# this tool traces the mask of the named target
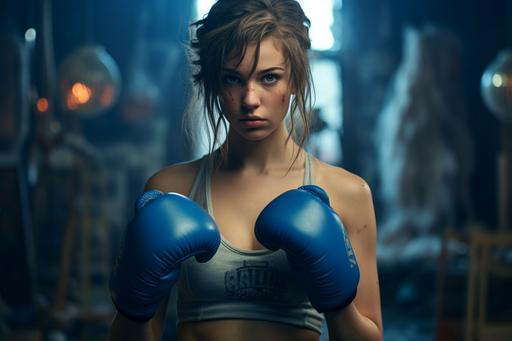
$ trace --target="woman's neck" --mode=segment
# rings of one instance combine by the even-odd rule
[[[283,128],[262,140],[254,141],[240,139],[238,135],[232,133],[228,134],[228,140],[227,142],[229,146],[224,164],[222,167],[228,170],[244,170],[253,172],[262,173],[275,169],[288,169],[296,157],[299,151],[297,162],[303,159],[303,151],[291,138],[287,140],[289,134],[283,125]]]

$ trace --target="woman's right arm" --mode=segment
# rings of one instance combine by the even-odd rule
[[[110,341],[128,341],[132,340],[145,341],[154,341],[161,340],[163,334],[167,308],[170,295],[167,295],[165,299],[160,303],[154,316],[146,322],[140,322],[129,318],[118,311],[112,323],[110,331]],[[164,192],[176,192],[184,195],[188,195],[197,169],[197,162],[175,165],[160,171],[151,177],[147,182],[144,191],[155,189]]]
[[[154,317],[148,321],[143,323],[135,321],[126,317],[118,312],[115,317],[111,326],[110,335],[110,341],[152,341],[161,340],[163,333],[167,307],[169,298],[169,295],[160,305],[158,310]]]

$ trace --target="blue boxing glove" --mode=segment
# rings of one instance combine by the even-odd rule
[[[127,228],[123,244],[110,278],[110,290],[113,301],[118,311],[127,317],[137,321],[144,322],[153,317],[160,303],[168,293],[178,279],[180,268],[180,263],[191,256],[195,256],[198,262],[206,262],[214,255],[220,243],[220,234],[212,218],[199,206],[185,196],[175,193],[169,193],[165,194],[159,191],[153,190],[142,193],[136,203],[134,217]]]
[[[286,253],[290,268],[300,282],[304,284],[306,292],[313,306],[320,312],[332,312],[343,308],[350,304],[355,297],[360,276],[358,266],[349,240],[343,225],[339,217],[330,206],[328,197],[324,190],[317,186],[309,185],[285,192],[269,203],[260,214],[255,225],[255,234],[260,243],[271,250],[283,249]]]

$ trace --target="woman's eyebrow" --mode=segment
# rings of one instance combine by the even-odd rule
[[[261,73],[265,73],[273,71],[285,71],[285,68],[278,66],[274,66],[276,67],[265,68],[267,69],[258,70],[257,72],[261,74]]]
[[[265,69],[260,70],[256,70],[256,73],[260,74],[265,73],[267,73],[273,71],[285,71],[285,67],[275,66],[274,67],[270,67]],[[233,69],[224,67],[223,70],[225,72],[231,73],[239,75],[241,74],[237,69]]]
[[[240,73],[235,69],[225,68],[225,66],[222,70],[225,72],[231,73],[239,75]]]

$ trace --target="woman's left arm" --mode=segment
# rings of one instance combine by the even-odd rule
[[[350,186],[345,187],[340,195],[336,195],[337,200],[332,205],[342,219],[357,259],[360,272],[360,278],[355,299],[347,306],[341,310],[326,314],[326,320],[328,325],[330,340],[382,340],[383,336],[379,285],[376,257],[376,222],[371,191],[367,183],[357,176]]]

